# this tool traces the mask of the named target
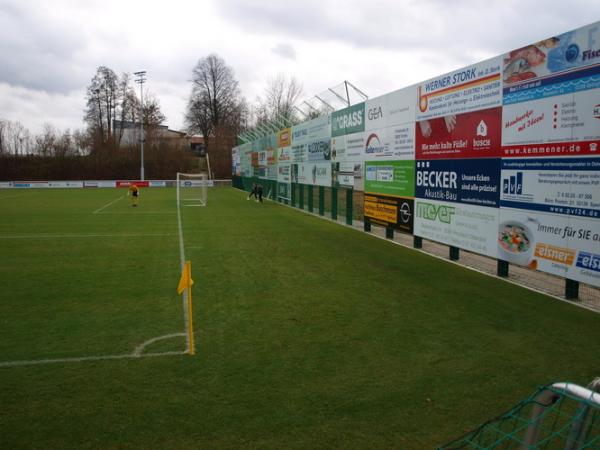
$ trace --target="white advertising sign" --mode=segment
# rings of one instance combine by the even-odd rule
[[[387,117],[389,116],[387,99],[388,101],[388,95],[384,95],[373,99],[366,100],[365,105],[365,131],[377,130],[386,127],[387,123]]]
[[[553,214],[533,214],[527,211],[501,208],[497,238],[498,258],[506,261],[593,285],[600,286],[600,221]]]
[[[589,91],[573,94],[568,94],[533,100],[527,102],[510,104],[503,107],[502,120],[503,125],[502,138],[502,145],[553,143],[571,141],[592,141],[600,139],[600,95],[593,95]],[[595,153],[600,154],[600,147],[596,144],[595,149],[585,153]]]
[[[499,210],[495,208],[427,200],[415,199],[414,235],[492,257],[497,257],[497,246],[496,242]]]
[[[290,183],[291,181],[291,164],[289,163],[279,163],[278,167],[277,180],[278,182],[283,183]]]
[[[297,163],[307,161],[307,145],[304,143],[294,143],[291,148],[291,161]]]
[[[283,147],[278,149],[278,161],[281,162],[291,162],[292,160],[292,147],[290,146],[286,146],[288,147]]]
[[[386,95],[387,101],[387,108],[386,127],[416,122],[417,89],[416,84],[402,89],[400,89]]]
[[[331,162],[357,161],[364,161],[365,133],[361,132],[339,136],[331,138]]]
[[[600,219],[600,158],[586,157],[554,158],[519,158],[502,160],[500,206],[535,211],[539,211]]]
[[[328,139],[331,137],[331,133],[330,116],[321,116],[303,123],[292,126],[292,144],[294,145],[302,143],[308,143],[320,140],[325,138]]]
[[[298,164],[298,183],[302,184],[331,187],[332,182],[332,170],[331,163],[327,162],[322,162],[318,163],[302,163]]]
[[[418,85],[418,103],[417,120],[420,120],[500,106],[502,105],[502,81],[501,77],[502,63],[502,57],[499,56],[426,81]]]
[[[364,133],[367,135],[364,148],[363,160],[367,161],[380,160],[411,160],[415,159],[415,123],[408,123]]]

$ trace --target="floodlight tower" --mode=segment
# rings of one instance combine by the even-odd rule
[[[144,171],[144,142],[143,119],[143,84],[146,80],[146,71],[133,72],[136,77],[135,82],[140,84],[140,128],[141,136],[140,134],[141,150],[141,157],[140,178],[143,182],[145,180]]]

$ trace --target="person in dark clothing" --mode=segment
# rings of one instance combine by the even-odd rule
[[[257,195],[258,195],[257,202],[260,201],[262,204],[263,200],[263,186],[260,184],[259,184],[256,189]]]
[[[251,200],[250,199],[253,195],[258,202],[257,195],[257,187],[256,183],[253,183],[252,185],[252,189],[250,193],[247,198],[247,200]]]

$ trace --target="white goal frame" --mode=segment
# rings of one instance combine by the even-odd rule
[[[209,176],[207,172],[196,173],[194,174],[178,172],[176,177],[177,203],[178,206],[190,206],[194,207],[203,206],[207,206],[208,194],[208,187],[213,185],[213,181],[209,180]]]

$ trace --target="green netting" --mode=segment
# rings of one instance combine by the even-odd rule
[[[567,450],[600,449],[600,396],[575,385],[559,383],[539,388],[535,393],[504,414],[487,422],[460,438],[439,448],[440,450],[463,449],[505,449],[552,450],[556,449]],[[575,386],[579,391],[572,391],[568,386]],[[579,395],[584,391],[591,395]]]

